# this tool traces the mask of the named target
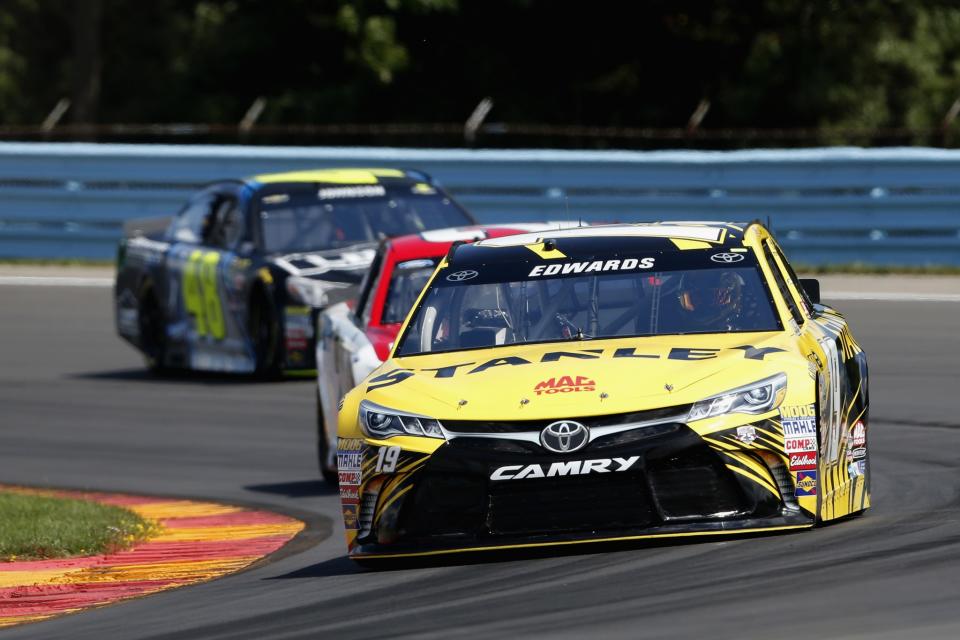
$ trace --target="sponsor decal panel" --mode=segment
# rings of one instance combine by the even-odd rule
[[[750,444],[756,440],[757,436],[756,428],[751,425],[746,425],[737,427],[736,432],[736,436],[737,440],[744,444]]]
[[[815,470],[817,467],[817,456],[816,452],[801,452],[789,454],[789,467],[791,471],[808,470]]]
[[[534,389],[534,393],[538,395],[589,391],[596,391],[596,382],[588,377],[582,376],[566,376],[553,377],[538,383]]]
[[[348,530],[357,530],[359,525],[357,517],[360,499],[360,487],[362,483],[362,465],[365,445],[362,439],[352,438],[340,438],[338,441],[337,462],[339,489],[345,525]]]
[[[639,459],[639,455],[626,458],[605,458],[563,461],[546,464],[512,465],[503,466],[495,469],[490,476],[490,481],[501,481],[570,476],[628,471]]]
[[[535,266],[527,276],[531,278],[539,277],[609,271],[630,271],[640,269],[646,270],[654,268],[655,258],[651,257],[632,258],[574,262]]]
[[[288,360],[290,364],[298,364],[304,360],[309,342],[313,335],[313,331],[310,319],[310,310],[306,307],[285,307],[284,341]]]
[[[694,348],[672,347],[667,349],[645,348],[634,346],[629,346],[595,349],[567,350],[549,351],[534,360],[519,356],[503,356],[484,361],[476,360],[439,367],[418,369],[406,368],[395,368],[366,380],[368,392],[398,384],[416,375],[422,375],[433,378],[449,378],[498,371],[500,367],[512,367],[529,365],[535,362],[546,363],[574,360],[635,359],[669,360],[695,362],[717,358],[725,351],[739,351],[745,360],[756,361],[763,361],[766,355],[783,350],[775,348],[756,348],[751,345],[741,345],[730,349],[710,348]],[[463,279],[476,277],[464,271]],[[810,423],[806,420],[804,426]]]
[[[859,477],[864,475],[865,467],[864,461],[857,461],[851,462],[848,466],[848,472],[850,479],[854,478]]]
[[[866,427],[862,421],[857,421],[854,426],[852,431],[853,441],[853,445],[856,447],[863,447],[866,442]]]
[[[817,492],[817,471],[813,470],[809,471],[797,471],[797,484],[795,492],[796,497],[816,496]]]
[[[852,460],[858,460],[862,459],[866,457],[866,447],[857,447],[852,450]]]
[[[785,452],[789,455],[794,453],[807,452],[811,452],[816,453],[817,449],[816,444],[816,438],[813,436],[803,436],[799,437],[785,438],[784,443]]]
[[[340,485],[360,485],[361,471],[350,471],[338,470],[338,480]]]
[[[801,472],[814,473],[813,493],[797,493],[797,495],[815,495],[815,479],[818,452],[817,441],[816,410],[814,404],[806,405],[783,406],[780,410],[781,421],[784,437],[784,449],[789,459],[789,469],[794,472]]]
[[[358,513],[359,504],[343,504],[342,507],[345,529],[354,531],[359,530]]]
[[[381,197],[385,195],[386,191],[384,187],[379,185],[373,185],[369,186],[359,186],[333,187],[323,188],[318,191],[318,198],[323,199],[350,198],[375,197]]]

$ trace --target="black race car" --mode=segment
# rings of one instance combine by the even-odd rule
[[[119,334],[144,353],[149,368],[180,368],[270,375],[316,367],[313,328],[319,308],[351,297],[373,258],[379,239],[445,227],[475,224],[475,219],[426,175],[415,171],[390,169],[327,169],[263,175],[213,183],[195,194],[172,220],[133,221],[120,244],[115,289],[115,316]]]

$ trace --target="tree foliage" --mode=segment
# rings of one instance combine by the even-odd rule
[[[496,119],[506,122],[644,127],[683,127],[701,99],[711,103],[704,128],[817,128],[823,131],[895,128],[936,130],[960,93],[960,7],[954,2],[891,0],[742,0],[572,3],[550,0],[226,0],[101,0],[98,122],[184,122],[237,123],[256,96],[267,97],[266,123],[462,122],[482,96],[494,97]],[[0,124],[39,123],[59,98],[76,93],[78,11],[86,0],[6,0],[0,7]]]

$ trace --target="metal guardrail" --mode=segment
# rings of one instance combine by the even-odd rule
[[[960,151],[916,148],[876,149],[841,148],[775,151],[692,152],[686,151],[655,152],[518,150],[438,150],[386,148],[326,148],[38,143],[0,143],[0,257],[111,258],[125,219],[173,214],[196,186],[215,179],[313,167],[344,166],[390,166],[419,168],[435,176],[483,221],[581,219],[585,221],[620,221],[717,219],[730,220],[769,219],[779,239],[795,261],[814,264],[862,261],[881,264],[960,264]]]

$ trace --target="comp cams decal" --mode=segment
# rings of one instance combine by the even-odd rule
[[[654,266],[655,258],[648,257],[640,259],[635,258],[572,262],[546,265],[538,265],[533,268],[528,275],[529,278],[552,276],[560,274],[600,272],[611,271],[630,271],[640,269],[650,269]]]
[[[518,480],[532,478],[541,478],[591,474],[595,473],[626,472],[639,460],[639,456],[632,456],[628,458],[605,458],[556,462],[550,464],[510,465],[499,467],[490,474],[490,481]]]

